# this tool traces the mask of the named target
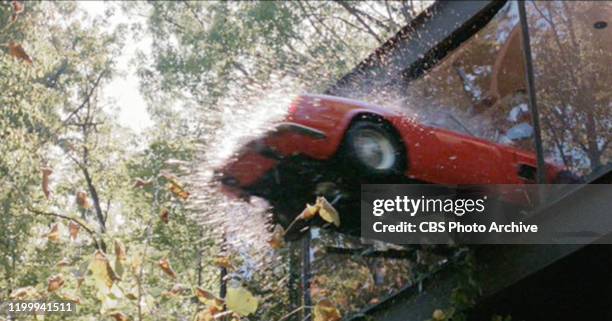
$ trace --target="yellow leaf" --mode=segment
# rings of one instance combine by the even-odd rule
[[[80,229],[80,225],[73,221],[70,221],[69,225],[69,229],[70,239],[73,241],[75,241],[78,236]]]
[[[318,213],[320,209],[320,207],[318,204],[314,205],[307,204],[305,209],[304,209],[300,215],[300,216],[303,220],[307,221],[315,217]]]
[[[164,258],[159,260],[158,264],[164,273],[173,278],[176,278],[176,273],[172,268],[168,259],[166,258]]]
[[[58,223],[54,223],[51,227],[49,232],[47,233],[47,237],[50,242],[57,242],[60,240],[59,225]]]
[[[110,290],[110,289],[115,281],[119,280],[119,279],[112,269],[112,268],[106,255],[100,250],[95,250],[94,257],[89,267],[91,271],[97,288],[99,289]]]
[[[47,291],[49,292],[53,292],[57,290],[63,286],[64,284],[64,280],[62,275],[61,274],[57,274],[52,276],[48,278],[48,287]]]
[[[341,315],[339,311],[332,302],[328,299],[324,298],[319,301],[315,306],[314,311],[314,321],[337,321],[341,319]]]
[[[319,210],[318,212],[320,217],[324,220],[329,223],[333,223],[336,227],[340,227],[340,217],[338,213],[334,207],[323,197],[317,197],[316,206],[318,206]]]
[[[233,268],[233,266],[228,256],[219,256],[214,259],[214,263],[216,266],[229,269],[229,268]]]
[[[224,303],[223,299],[221,299],[216,296],[210,292],[205,290],[198,287],[194,291],[196,296],[200,302],[208,306],[212,306],[219,307],[222,309]]]
[[[440,309],[435,309],[432,315],[433,320],[438,321],[444,321],[446,318],[445,312]]]
[[[257,310],[258,304],[258,298],[254,296],[251,292],[246,289],[242,287],[231,287],[227,289],[226,304],[229,309],[243,316],[246,316],[253,313]]]
[[[47,199],[49,199],[51,194],[49,187],[49,178],[53,171],[49,168],[46,167],[41,169],[42,173],[42,189],[44,194]]]
[[[127,259],[125,246],[120,240],[116,239],[114,241],[114,246],[116,258],[121,261],[125,261]]]
[[[203,309],[197,313],[194,319],[194,321],[214,321],[214,315],[208,310],[210,309]]]
[[[79,207],[83,209],[87,209],[91,208],[91,204],[89,201],[89,199],[87,193],[83,191],[77,191],[76,196],[76,202]]]
[[[13,290],[9,296],[12,299],[22,300],[27,298],[30,299],[34,297],[38,296],[38,294],[35,288],[31,286],[26,286],[28,287],[24,287]]]
[[[184,188],[176,182],[175,181],[171,181],[169,185],[169,189],[174,195],[183,200],[185,200],[189,197],[190,193],[184,190]]]
[[[168,180],[169,184],[168,185],[169,190],[177,197],[183,200],[185,200],[189,197],[190,193],[185,190],[182,185],[178,181],[175,176],[174,176],[170,174],[164,173],[160,175],[167,180]]]

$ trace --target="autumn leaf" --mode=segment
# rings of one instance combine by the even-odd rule
[[[177,277],[176,273],[172,268],[168,259],[164,258],[159,260],[158,264],[164,273],[165,273],[172,278],[176,278]]]
[[[303,220],[307,221],[315,217],[318,213],[320,209],[319,205],[313,205],[307,204],[306,207],[299,216]]]
[[[178,181],[176,177],[170,174],[165,173],[159,174],[168,181],[168,188],[172,194],[179,198],[183,200],[185,200],[189,197],[190,193],[186,191],[182,185]]]
[[[47,199],[49,199],[51,194],[49,187],[49,180],[50,176],[53,172],[50,168],[46,167],[41,169],[42,175],[42,189],[44,194]]]
[[[229,287],[227,290],[226,300],[226,304],[229,309],[241,315],[242,316],[246,316],[255,312],[257,309],[259,303],[257,298],[249,291],[243,287]]]
[[[284,238],[285,232],[281,225],[277,224],[275,227],[270,239],[268,240],[268,244],[274,249],[279,249],[284,247],[285,245]]]
[[[17,21],[16,20],[19,14],[23,12],[25,8],[25,4],[21,1],[12,0],[11,4],[13,8],[13,12],[11,16],[11,22]]]
[[[96,286],[100,289],[107,288],[105,289],[110,289],[115,281],[120,280],[113,270],[106,255],[100,250],[95,250],[94,257],[89,267],[92,273]]]
[[[314,321],[337,321],[341,319],[341,315],[339,311],[333,303],[332,301],[326,298],[324,298],[317,302],[314,308]]]
[[[126,321],[130,320],[128,316],[121,312],[114,312],[108,315],[113,318],[116,321]]]
[[[30,298],[38,296],[37,290],[34,287],[30,286],[26,286],[28,287],[24,287],[13,290],[9,296],[12,299],[21,300],[26,298]]]
[[[87,193],[83,191],[77,191],[76,196],[76,202],[79,207],[83,209],[87,209],[91,208],[91,204],[89,201],[89,199]]]
[[[139,178],[137,178],[133,186],[135,188],[144,188],[148,187],[152,185],[152,179],[146,180]]]
[[[210,309],[203,309],[197,313],[194,319],[194,321],[213,321],[215,320],[214,315],[208,310]]]
[[[189,197],[190,193],[184,190],[184,188],[179,184],[175,181],[171,181],[169,184],[169,190],[177,197],[183,200],[185,200]]]
[[[9,55],[10,55],[29,64],[33,64],[31,59],[20,44],[13,42],[15,41],[11,41],[8,43]]]
[[[340,227],[340,218],[338,213],[336,209],[323,197],[317,197],[316,204],[319,208],[318,212],[320,217],[324,220],[329,223],[333,223],[336,227]]]
[[[163,223],[168,224],[169,222],[169,210],[165,208],[163,208],[160,213],[160,218]]]
[[[435,309],[432,315],[432,319],[436,321],[444,321],[446,318],[445,312],[440,309]]]
[[[59,223],[53,223],[51,227],[49,232],[46,235],[48,239],[48,241],[53,242],[59,242],[60,238],[59,227]]]
[[[114,245],[115,255],[117,259],[121,261],[125,261],[127,258],[127,256],[125,246],[119,239],[115,239],[114,241]]]
[[[49,292],[53,292],[61,288],[64,284],[64,280],[62,275],[61,274],[57,274],[48,278],[48,286],[47,291]]]
[[[168,291],[164,291],[162,294],[163,296],[170,297],[174,297],[178,295],[180,295],[186,292],[189,288],[181,284],[177,283],[178,284],[174,284],[172,288]]]
[[[214,263],[216,266],[229,269],[229,268],[233,268],[233,264],[231,262],[229,257],[227,256],[219,256],[214,259]]]
[[[57,293],[62,299],[78,304],[82,303],[81,302],[80,298],[77,296],[73,294],[69,294],[61,291]]]
[[[198,300],[202,303],[208,306],[214,306],[218,307],[222,309],[224,303],[223,299],[221,299],[216,296],[210,292],[198,287],[194,289],[194,293]]]
[[[56,264],[57,267],[63,267],[70,266],[71,264],[70,260],[68,258],[64,257],[58,262]]]
[[[80,225],[73,221],[72,220],[69,224],[69,230],[70,238],[73,242],[74,241],[77,239],[80,229]]]

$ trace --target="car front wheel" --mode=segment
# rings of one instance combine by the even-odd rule
[[[404,146],[402,142],[397,136],[390,125],[385,122],[369,120],[358,120],[352,124],[346,133],[341,152],[343,163],[355,172],[360,176],[387,176],[403,174],[406,167],[406,155]]]

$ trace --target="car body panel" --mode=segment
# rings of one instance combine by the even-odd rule
[[[406,176],[417,181],[429,183],[453,185],[470,184],[515,184],[534,183],[529,179],[518,176],[520,164],[536,169],[536,157],[531,153],[449,130],[427,126],[417,122],[413,119],[392,110],[362,102],[344,98],[322,95],[301,95],[292,103],[288,117],[262,138],[253,141],[239,151],[237,157],[229,161],[221,171],[224,175],[233,177],[235,185],[245,188],[254,184],[285,158],[298,155],[317,160],[329,160],[334,158],[341,146],[345,133],[356,118],[366,115],[391,124],[405,145],[407,162]],[[547,169],[547,177],[551,180],[563,169],[550,164]]]

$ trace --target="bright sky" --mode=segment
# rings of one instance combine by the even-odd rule
[[[130,128],[137,132],[142,132],[142,130],[153,124],[146,109],[146,103],[142,95],[139,90],[139,79],[136,73],[136,68],[129,63],[134,59],[137,50],[140,49],[148,52],[151,45],[151,38],[147,36],[137,39],[132,39],[128,35],[125,46],[121,55],[117,58],[117,66],[119,70],[124,75],[118,75],[104,89],[104,96],[107,101],[112,100],[119,109],[119,121],[122,125]],[[105,9],[114,3],[99,1],[78,1],[80,7],[93,17],[104,14]],[[110,23],[109,30],[122,23],[129,24],[145,19],[138,16],[128,16],[117,7],[114,14],[110,19]]]

